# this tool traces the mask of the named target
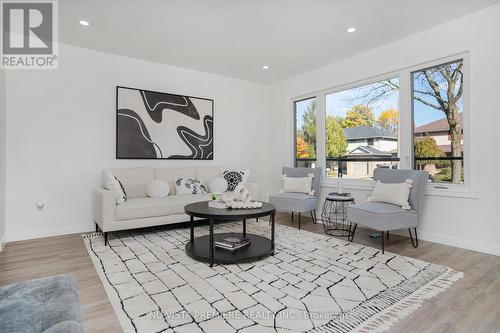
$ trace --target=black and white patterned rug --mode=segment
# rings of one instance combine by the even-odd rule
[[[418,308],[424,300],[434,296],[464,275],[447,267],[393,254],[331,237],[277,224],[275,255],[259,261],[235,265],[216,265],[212,268],[187,256],[183,248],[189,237],[189,229],[151,229],[110,234],[109,246],[105,246],[101,233],[83,235],[87,248],[125,332],[203,332],[207,333],[238,332],[288,332],[301,331],[324,332],[383,332],[397,321]],[[268,222],[248,222],[248,232],[265,235],[269,234]],[[241,223],[216,225],[216,232],[241,232]],[[207,228],[196,228],[196,236],[209,233]]]

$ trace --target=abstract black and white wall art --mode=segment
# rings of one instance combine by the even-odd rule
[[[180,159],[213,160],[213,123],[214,101],[210,99],[179,95],[117,86],[116,93],[116,159]]]

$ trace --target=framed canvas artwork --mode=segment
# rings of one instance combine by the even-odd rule
[[[181,95],[117,86],[116,91],[116,159],[179,159],[212,160],[214,155],[213,142],[214,100],[210,99]]]

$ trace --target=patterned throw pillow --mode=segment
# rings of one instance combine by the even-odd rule
[[[246,183],[249,176],[249,171],[247,170],[239,171],[227,170],[223,170],[223,176],[225,180],[226,180],[228,184],[227,191],[234,191],[234,190],[239,183]]]
[[[198,194],[202,195],[207,193],[207,191],[205,187],[202,183],[202,181],[203,180],[199,179],[177,178],[177,179],[175,183],[176,191],[177,195],[188,194]]]
[[[120,205],[127,201],[127,195],[121,182],[115,176],[108,172],[104,172],[102,181],[103,183],[103,187],[106,189],[111,191],[114,195],[116,199],[116,204]]]

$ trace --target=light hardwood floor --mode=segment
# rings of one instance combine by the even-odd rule
[[[386,246],[386,250],[394,253],[448,266],[454,269],[465,273],[465,277],[444,292],[424,303],[421,308],[408,317],[398,322],[389,332],[446,332],[481,333],[500,332],[500,257],[488,255],[472,251],[421,241],[417,250],[412,247],[408,238],[391,234]],[[9,243],[0,254],[0,286],[34,278],[62,274],[70,274],[75,276],[79,282],[81,311],[86,332],[121,332],[120,326],[100,280],[88,255],[80,235],[63,236]],[[369,231],[358,228],[354,242],[375,247],[380,247],[380,239],[375,240],[368,237]],[[304,218],[302,225],[304,230],[323,234],[322,224],[311,224],[310,219]],[[292,223],[288,214],[278,214],[276,222],[288,225],[297,226],[297,219]]]

